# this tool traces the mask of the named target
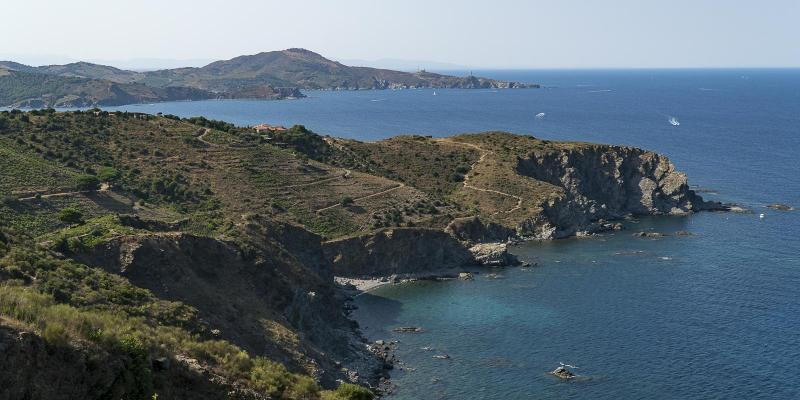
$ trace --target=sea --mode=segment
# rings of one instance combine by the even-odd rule
[[[443,136],[459,133],[501,130],[555,140],[573,140],[636,146],[666,154],[706,198],[743,205],[750,213],[700,213],[689,216],[648,218],[626,222],[627,230],[600,236],[518,245],[511,251],[537,267],[486,270],[473,281],[421,282],[384,287],[357,297],[355,317],[369,340],[397,341],[397,365],[390,375],[397,390],[388,399],[800,399],[800,211],[777,211],[764,206],[777,202],[800,208],[800,69],[721,70],[589,70],[475,71],[475,75],[542,84],[542,89],[486,90],[308,91],[307,98],[288,101],[205,101],[133,105],[108,109],[207,117],[245,125],[264,123],[287,125],[301,124],[321,134],[372,141],[400,134]],[[572,366],[577,378],[565,382],[547,373],[563,363]],[[637,230],[668,233],[661,239],[632,237]],[[422,333],[396,333],[391,329],[402,326],[422,327]],[[690,236],[674,235],[679,231],[690,231]]]

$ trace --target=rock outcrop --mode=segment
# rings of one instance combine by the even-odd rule
[[[554,194],[541,204],[541,212],[517,225],[517,233],[522,237],[532,239],[553,239],[574,235],[580,231],[591,232],[609,229],[599,220],[614,220],[630,215],[683,215],[693,211],[709,209],[725,209],[722,204],[705,201],[690,188],[685,174],[676,171],[674,166],[665,156],[638,148],[600,145],[588,145],[570,149],[551,150],[531,153],[527,157],[518,159],[516,170],[518,174],[554,185]]]
[[[476,264],[471,253],[457,240],[443,231],[423,228],[394,228],[349,238],[325,242],[323,246],[327,259],[331,261],[335,276],[354,277],[375,277],[452,269]]]
[[[470,247],[469,250],[475,259],[480,265],[496,267],[507,266],[520,265],[521,263],[517,257],[508,252],[508,245],[504,243],[481,243]]]
[[[463,243],[474,244],[488,242],[505,242],[517,236],[515,230],[493,222],[484,222],[480,217],[456,218],[445,228],[445,231]]]

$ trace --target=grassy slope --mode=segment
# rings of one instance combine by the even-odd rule
[[[120,171],[121,178],[115,185],[116,190],[132,198],[145,199],[148,204],[165,207],[185,216],[201,220],[211,231],[224,230],[225,222],[236,222],[245,213],[264,213],[278,219],[304,224],[311,230],[329,237],[347,235],[389,223],[394,224],[423,223],[432,216],[447,212],[447,206],[436,207],[428,194],[394,180],[319,163],[293,151],[269,144],[264,138],[242,131],[225,132],[167,118],[140,118],[129,115],[60,114],[31,116],[29,122],[6,134],[5,139],[30,154],[50,155],[51,161],[41,160],[41,165],[55,165],[59,162],[73,166],[74,171],[95,171],[103,166],[111,166]],[[37,176],[31,182],[48,179],[48,172],[38,168],[25,168],[24,174]],[[22,186],[9,183],[5,191],[20,190]],[[354,199],[353,203],[343,207],[337,205],[347,198]],[[403,213],[401,223],[395,215]]]
[[[70,348],[96,358],[104,357],[116,361],[106,368],[120,372],[114,383],[119,396],[134,399],[150,399],[161,390],[175,390],[163,381],[170,378],[150,368],[151,360],[160,357],[192,357],[205,374],[218,375],[217,384],[241,387],[275,398],[331,399],[372,398],[362,389],[348,384],[334,391],[324,391],[308,376],[289,372],[284,366],[263,357],[253,356],[227,341],[214,339],[194,308],[180,302],[161,300],[150,291],[130,284],[125,278],[67,260],[57,259],[48,251],[34,245],[27,236],[0,227],[0,326],[20,331],[35,332],[42,338],[51,354]],[[134,233],[132,229],[123,227],[111,217],[95,221],[89,229],[116,229],[118,233]],[[368,397],[351,397],[353,391]]]
[[[72,113],[0,113],[0,143],[1,161],[0,186],[5,195],[0,210],[0,325],[38,332],[50,346],[74,346],[88,352],[101,351],[127,359],[144,351],[154,358],[164,353],[189,355],[220,376],[260,392],[292,398],[345,399],[364,391],[345,384],[338,392],[324,392],[308,377],[291,373],[279,364],[263,358],[252,357],[234,345],[202,335],[204,324],[195,318],[196,310],[179,302],[167,302],[117,276],[54,257],[49,251],[37,247],[28,235],[10,232],[5,228],[39,236],[35,241],[65,252],[91,247],[118,235],[151,234],[146,230],[121,223],[116,213],[135,214],[150,220],[160,220],[165,227],[205,234],[223,234],[246,213],[263,212],[288,220],[308,219],[311,223],[325,219],[312,212],[315,208],[338,202],[340,194],[330,191],[330,185],[340,184],[344,193],[359,195],[393,184],[387,179],[356,173],[343,184],[339,182],[324,183],[325,179],[339,180],[341,169],[310,161],[287,150],[259,142],[260,138],[215,130],[173,119],[118,114]],[[77,178],[111,166],[119,173],[112,190],[75,193]],[[58,219],[58,213],[69,206],[81,210],[87,223],[68,227]],[[122,363],[135,377],[141,367]],[[150,389],[146,385],[141,393],[127,393],[134,398],[142,398]],[[330,222],[327,228],[336,233],[343,224]],[[284,327],[275,337],[294,334]],[[294,189],[285,186],[312,184]],[[138,384],[134,381],[129,388],[134,391]],[[284,210],[280,203],[291,204]]]
[[[0,224],[38,236],[37,240],[68,251],[73,247],[90,247],[117,235],[147,233],[121,223],[116,214],[135,214],[166,226],[203,235],[228,236],[245,215],[257,213],[272,219],[304,224],[311,231],[333,238],[366,232],[378,227],[422,225],[442,228],[455,217],[477,215],[511,226],[537,212],[542,202],[561,193],[558,187],[515,173],[517,159],[536,152],[590,145],[575,143],[556,143],[502,133],[470,134],[441,139],[407,136],[369,143],[320,137],[299,126],[274,137],[262,137],[246,129],[206,120],[185,121],[174,118],[121,113],[113,114],[98,112],[55,113],[46,111],[31,113],[0,113],[0,194],[6,195],[0,207]],[[95,341],[71,321],[90,320],[112,336],[94,345],[121,343],[137,332],[147,332],[146,336],[133,336],[153,347],[173,346],[170,351],[192,353],[207,347],[202,338],[192,336],[192,310],[179,303],[164,303],[146,290],[136,288],[121,278],[55,258],[44,250],[36,250],[30,239],[12,239],[20,253],[11,252],[4,236],[0,280],[21,279],[33,286],[2,286],[6,299],[26,299],[36,310],[21,309],[18,301],[0,305],[5,316],[48,337],[48,326],[56,326],[54,340]],[[273,376],[305,386],[309,381],[249,357],[239,365],[226,365],[241,350],[222,343],[201,354],[206,363],[233,379],[252,380],[254,367],[267,365]],[[79,176],[96,174],[105,167],[117,172],[110,191],[74,193]],[[57,216],[66,206],[80,209],[89,222],[68,228]],[[51,294],[44,297],[28,293],[30,287]],[[45,194],[42,198],[14,199],[31,195],[31,191]],[[123,315],[121,322],[105,315],[105,311]],[[175,327],[164,332],[153,323]],[[55,318],[59,311],[75,318]],[[169,335],[180,335],[177,343]]]

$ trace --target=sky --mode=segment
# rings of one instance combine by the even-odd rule
[[[708,67],[800,67],[800,0],[727,1],[723,0],[608,0],[604,1],[552,0],[439,1],[435,0],[370,1],[364,0],[226,0],[222,1],[184,0],[1,0],[0,57],[35,65],[85,60],[132,68],[198,66],[208,61],[293,47],[309,48],[329,58],[367,65],[376,60],[384,62],[477,68],[655,68]]]

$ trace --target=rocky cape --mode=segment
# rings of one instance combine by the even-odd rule
[[[424,88],[459,88],[464,89],[533,88],[539,85],[502,81],[474,76],[458,77],[422,71],[415,73],[343,65],[308,50],[295,48],[280,51],[266,52],[217,61],[200,68],[179,68],[144,72],[128,71],[109,66],[80,62],[63,65],[30,66],[9,61],[0,61],[0,106],[31,108],[56,107],[118,106],[127,104],[169,101],[218,99],[292,99],[305,97],[300,90],[365,90]]]
[[[358,326],[348,318],[350,292],[340,290],[335,277],[397,280],[444,276],[468,280],[481,269],[519,263],[507,250],[521,240],[549,240],[622,228],[617,220],[646,215],[684,215],[695,211],[728,209],[725,205],[703,200],[687,183],[687,178],[663,155],[631,147],[550,141],[496,131],[443,138],[409,136],[368,143],[320,136],[300,126],[266,135],[219,121],[99,111],[58,112],[0,112],[0,151],[7,174],[0,174],[2,226],[35,232],[25,246],[8,238],[0,226],[0,279],[16,281],[10,293],[36,292],[61,306],[88,311],[103,304],[136,320],[144,313],[159,328],[163,317],[186,341],[235,345],[240,353],[267,358],[332,390],[340,380],[379,388],[386,380],[387,346],[370,346],[359,334]],[[15,323],[2,313],[0,327],[0,357],[14,367],[0,370],[0,384],[19,381],[29,398],[60,398],[51,392],[31,390],[51,384],[64,389],[62,397],[100,397],[94,389],[127,391],[136,387],[135,381],[125,380],[125,354],[107,354],[80,336],[58,350],[48,343],[42,326]],[[172,353],[147,353],[143,369],[153,373],[161,393],[184,397],[196,387],[195,398],[210,398],[254,381],[210,359],[176,346]],[[178,305],[187,318],[153,312]],[[87,358],[109,365],[104,373],[89,377],[98,364],[86,362]],[[112,184],[99,185],[99,170]]]

